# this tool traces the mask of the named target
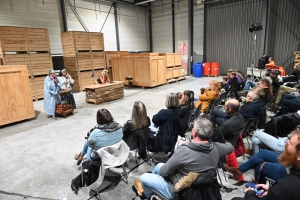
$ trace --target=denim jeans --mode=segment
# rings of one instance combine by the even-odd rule
[[[160,193],[169,199],[172,199],[173,197],[168,188],[168,184],[164,179],[164,178],[159,175],[158,174],[159,171],[162,165],[164,165],[164,163],[160,163],[156,165],[156,166],[152,172],[153,173],[145,173],[140,176],[139,180],[141,181],[144,191],[145,196],[146,196],[149,200],[152,195],[153,194],[151,190],[152,189],[153,189]]]
[[[251,81],[247,81],[245,84],[244,88],[242,89],[246,90],[250,90],[250,88],[252,88],[258,85],[256,83]]]
[[[91,162],[90,151],[91,153],[91,148],[88,146],[87,141],[87,139],[84,144],[83,148],[81,152],[81,154],[86,156],[86,159],[90,162]]]
[[[260,150],[259,146],[260,144],[264,144],[274,151],[281,153],[285,150],[285,145],[287,141],[287,137],[282,137],[284,138],[279,137],[278,139],[266,133],[256,130],[258,131],[255,131],[253,136],[252,139],[252,149],[254,154],[258,153]]]
[[[225,114],[227,113],[217,109],[213,109],[210,114],[212,116],[215,118],[215,121],[218,126],[221,126],[226,119],[227,114]]]
[[[268,177],[276,181],[277,181],[283,178],[287,175],[287,172],[284,166],[280,165],[278,160],[279,154],[275,152],[263,149],[264,150],[262,150],[256,154],[245,163],[244,163],[239,166],[240,170],[244,173],[250,169],[255,169],[255,179],[256,183],[264,183],[266,182],[265,177]],[[261,166],[265,161],[266,163],[261,170],[261,172],[260,170]],[[258,175],[260,171],[260,174],[259,178],[258,180]]]

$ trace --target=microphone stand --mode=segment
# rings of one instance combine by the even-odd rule
[[[255,51],[256,43],[257,33],[258,32],[254,31],[254,35],[253,46],[252,51],[251,66],[251,76],[250,80],[254,82],[256,82],[254,81],[258,78],[254,79],[254,73],[254,71],[253,73],[254,69],[254,63]]]

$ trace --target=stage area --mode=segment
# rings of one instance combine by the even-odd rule
[[[80,171],[73,157],[75,153],[79,153],[84,143],[86,134],[96,123],[96,113],[99,108],[106,108],[111,112],[115,120],[123,125],[130,117],[134,101],[142,101],[146,106],[150,118],[161,109],[165,108],[165,95],[170,92],[182,92],[187,89],[195,91],[195,97],[198,97],[200,87],[208,87],[209,81],[216,79],[221,82],[221,77],[216,77],[197,78],[189,77],[185,80],[149,89],[133,88],[124,90],[124,98],[96,105],[85,103],[85,92],[73,94],[76,100],[77,108],[74,112],[74,115],[68,115],[66,118],[58,117],[57,121],[48,119],[43,108],[43,101],[34,102],[34,106],[36,113],[36,119],[29,120],[0,127],[0,148],[1,152],[0,177],[0,200],[22,200],[27,196],[27,200],[40,199],[55,199],[63,194],[67,194],[67,200],[83,200],[89,198],[89,190],[86,188],[80,189],[78,196],[71,190],[70,185],[72,179],[80,173]],[[131,188],[133,184],[133,180],[143,173],[153,169],[153,167],[145,163],[134,170],[129,174],[128,185],[121,181],[113,188],[100,194],[103,200],[129,200],[134,199],[135,195]],[[221,176],[224,185],[229,189],[222,193],[224,200],[230,199],[235,196],[243,196],[244,185],[234,185],[235,181],[227,178],[227,183],[222,173]],[[132,168],[136,165],[134,159],[128,160],[128,167]],[[253,176],[253,172],[251,169],[245,176],[246,181]],[[113,176],[111,179],[107,180],[106,185],[115,180]],[[244,162],[248,159],[239,158],[239,162]]]

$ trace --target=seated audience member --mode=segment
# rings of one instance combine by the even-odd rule
[[[201,108],[200,112],[203,113],[205,112],[209,105],[211,101],[217,98],[218,98],[220,91],[220,83],[215,80],[213,80],[209,82],[209,87],[203,90],[201,89],[199,90],[202,90],[200,95],[199,96],[199,100],[196,102],[195,107],[198,108],[201,104]]]
[[[269,55],[268,57],[265,53],[263,53],[261,58],[259,59],[264,59],[265,61],[265,63],[267,63],[269,59]],[[258,64],[257,65],[258,67]]]
[[[261,163],[262,168],[261,173],[270,178],[274,176],[272,179],[278,181],[278,182],[271,187],[267,185],[261,184],[255,185],[259,188],[265,190],[263,197],[258,197],[254,191],[248,188],[244,190],[245,198],[234,198],[231,200],[240,200],[244,199],[249,200],[260,200],[258,199],[267,200],[300,200],[300,191],[299,189],[300,183],[300,131],[294,131],[291,137],[287,142],[285,150],[279,158],[279,162],[281,165],[267,167],[266,165],[275,164],[269,162],[270,156],[268,155],[264,156],[261,160],[267,159],[266,164],[262,165]],[[248,166],[241,166],[237,169],[229,169],[231,172],[236,174],[236,176],[246,170],[254,167],[259,168],[254,165],[252,166]],[[286,177],[286,168],[289,168],[289,173]],[[256,153],[248,162],[253,159],[257,155]]]
[[[244,121],[243,116],[239,113],[240,103],[236,100],[234,99],[230,99],[225,102],[225,112],[215,109],[209,114],[214,117],[216,123],[219,127],[217,128],[219,132],[223,134],[225,139],[228,141],[231,139],[231,134],[235,132],[244,128]]]
[[[238,78],[238,82],[242,82],[244,78],[242,75],[235,70],[234,69],[230,69],[227,71],[227,75],[228,79],[227,82],[230,86],[230,82],[232,81],[232,78],[230,78],[230,75],[233,71],[236,75],[237,80]]]
[[[292,94],[287,94],[283,96],[283,100],[282,98],[280,105],[279,103],[280,108],[279,112],[274,116],[279,116],[284,115],[289,113],[298,112],[296,111],[300,110],[300,96],[290,95]]]
[[[209,140],[213,132],[213,128],[211,122],[206,119],[200,117],[195,120],[192,132],[193,139],[189,142],[184,143],[177,148],[172,156],[165,164],[161,163],[158,164],[151,173],[145,173],[141,175],[139,179],[134,180],[134,185],[139,195],[143,196],[146,198],[150,199],[153,189],[164,195],[167,199],[172,199],[177,197],[179,191],[175,189],[177,184],[183,177],[187,176],[190,172],[201,173],[211,169],[215,169],[216,166],[220,157],[233,151],[233,146],[229,143],[222,144],[220,143],[214,143]]]
[[[229,84],[229,97],[233,97],[237,99],[238,99],[238,95],[237,93],[239,90],[239,83],[235,72],[231,72],[229,75],[229,76],[231,80],[228,84]]]
[[[274,70],[271,70],[270,73],[270,77],[272,81],[272,93],[273,95],[277,94],[277,92],[280,86],[281,86],[279,82],[277,77],[278,75],[278,71]]]
[[[252,149],[246,149],[246,153],[251,156],[259,152],[260,150],[260,145],[263,145],[270,149],[279,153],[281,153],[284,151],[285,145],[287,141],[287,137],[274,137],[266,133],[259,130],[256,130],[252,138],[251,145]]]
[[[170,93],[166,95],[166,100],[165,104],[167,108],[168,109],[163,109],[158,112],[157,114],[153,115],[152,121],[156,128],[158,126],[158,130],[157,134],[152,131],[150,131],[150,136],[149,140],[151,140],[150,147],[148,144],[148,150],[152,152],[164,151],[165,152],[170,152],[176,143],[176,139],[181,132],[181,128],[179,118],[178,99],[176,94],[174,93]],[[168,137],[168,135],[163,133],[172,133],[172,137]]]
[[[289,87],[294,87],[297,83],[297,82],[300,78],[300,63],[295,63],[294,68],[294,70],[290,76],[288,75],[284,77],[282,77],[283,79],[284,84],[282,85],[285,85]]]
[[[254,87],[253,90],[260,90],[260,88],[264,89],[262,91],[262,92],[259,91],[258,93],[260,97],[260,99],[264,101],[265,104],[267,104],[273,94],[272,83],[270,79],[271,78],[264,77],[262,78],[261,78],[258,84],[259,87]]]
[[[100,78],[97,78],[95,83],[97,84],[97,83],[99,84],[110,83],[111,81],[109,77],[108,70],[106,70],[106,69],[102,71],[100,76],[98,77]]]
[[[228,77],[227,76],[223,76],[222,79],[222,84],[221,88],[223,88],[227,93],[229,90],[229,86],[227,82],[228,81]]]
[[[67,101],[68,103],[70,99],[71,100],[73,108],[76,109],[76,105],[72,90],[72,89],[74,82],[74,81],[71,76],[70,76],[65,68],[64,68],[60,71],[58,79],[61,84],[62,84],[60,89],[62,90],[60,91],[64,91],[66,90],[70,91],[70,92],[67,97],[67,99],[64,95],[62,98],[63,98],[62,101]]]
[[[87,139],[84,144],[82,151],[78,154],[75,154],[74,158],[77,160],[77,165],[79,165],[83,159],[84,155],[86,155],[86,159],[90,162],[93,158],[98,157],[97,150],[103,147],[112,145],[121,141],[123,136],[122,126],[118,123],[114,121],[112,116],[110,112],[106,109],[99,109],[96,116],[97,124],[95,127],[90,130],[87,134]]]
[[[186,114],[186,113],[194,108],[194,92],[189,90],[185,90],[183,93],[179,92],[180,93],[177,93],[178,100],[179,102],[179,106],[178,106],[180,118],[181,120]]]
[[[140,157],[144,160],[148,159],[146,151],[147,143],[148,143],[149,133],[150,120],[148,116],[147,115],[147,111],[145,106],[142,102],[138,101],[137,100],[134,104],[132,111],[131,120],[127,121],[123,128],[123,139],[127,144],[129,146],[130,150],[133,150],[138,149],[139,158]]]
[[[274,106],[277,106],[281,100],[284,95],[289,94],[293,92],[297,92],[300,88],[300,84],[298,84],[293,87],[293,88],[281,85],[278,90],[275,103],[274,102]]]
[[[244,120],[244,122],[246,122],[250,119],[253,118],[257,118],[264,108],[264,102],[259,99],[259,95],[254,91],[250,91],[246,96],[246,101],[241,107],[239,111],[242,116],[243,116]]]
[[[268,62],[265,66],[276,66],[276,65],[273,58],[271,57],[269,57]]]

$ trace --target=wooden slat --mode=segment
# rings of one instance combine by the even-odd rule
[[[102,69],[106,68],[105,55],[105,53],[103,52],[90,52],[92,53],[92,57],[93,69]]]
[[[91,32],[89,34],[91,46],[91,50],[100,50],[104,51],[104,42],[103,33]]]
[[[106,66],[112,66],[112,65],[111,59],[113,58],[117,58],[122,56],[120,55],[127,54],[128,54],[128,51],[106,51],[105,54],[106,62]]]
[[[53,69],[52,57],[50,53],[31,53],[30,55],[29,53],[30,62],[32,73],[34,76],[39,75],[47,75],[51,69]]]
[[[26,28],[25,31],[26,35],[27,47],[29,52],[50,52],[50,44],[49,39],[48,30],[44,28]]]
[[[2,59],[3,66],[4,65],[26,65],[27,67],[28,72],[28,76],[31,76],[32,74],[29,58],[27,53],[21,53],[17,54],[5,54],[1,55]]]
[[[25,34],[25,30],[24,28],[16,27],[12,27],[0,26],[0,54],[3,54],[7,52],[27,52],[27,47]]]

